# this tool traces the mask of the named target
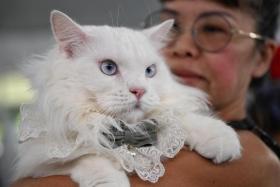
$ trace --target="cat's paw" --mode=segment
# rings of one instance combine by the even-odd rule
[[[106,183],[102,183],[92,186],[93,187],[129,187],[129,184],[127,183],[120,183],[112,182],[108,182]]]
[[[78,183],[80,187],[130,187],[129,181],[124,171],[119,168],[117,163],[113,163],[113,162],[105,158],[94,156],[90,156],[86,157],[86,156],[77,161],[76,166],[72,169],[71,173],[71,177],[74,181]]]
[[[100,180],[102,181],[84,181],[80,183],[79,184],[80,187],[130,187],[129,183],[127,182],[122,182],[118,181],[120,182],[108,181],[104,181]]]
[[[241,152],[242,148],[237,134],[233,129],[222,122],[218,120],[215,120],[215,124],[210,124],[206,132],[205,129],[200,131],[199,134],[192,135],[195,140],[192,145],[190,144],[191,148],[195,149],[198,153],[205,157],[209,159],[212,159],[214,163],[220,163],[237,159],[241,157]]]

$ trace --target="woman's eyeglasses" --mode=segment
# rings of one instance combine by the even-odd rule
[[[242,30],[233,27],[229,21],[224,14],[215,12],[210,13],[206,13],[199,16],[193,23],[191,30],[192,37],[196,45],[201,49],[208,52],[218,52],[225,48],[229,44],[233,37],[237,35],[247,37],[256,40],[265,42],[266,38],[258,34],[251,32],[246,32]],[[170,19],[174,18],[174,16],[170,16],[171,13],[164,13],[164,11],[156,11],[148,16],[145,20],[144,27],[149,27],[164,21]],[[183,28],[180,28],[180,25],[175,22],[173,28],[171,32],[171,41],[184,32]]]

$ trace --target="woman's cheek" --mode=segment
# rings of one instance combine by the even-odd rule
[[[215,63],[212,67],[212,75],[214,78],[212,84],[215,84],[215,88],[213,89],[217,89],[217,91],[227,92],[228,91],[232,91],[233,87],[237,80],[236,67],[234,62],[233,61],[229,61],[223,60],[225,61],[220,61],[220,63],[216,61],[216,65]],[[227,59],[229,59],[228,57]]]

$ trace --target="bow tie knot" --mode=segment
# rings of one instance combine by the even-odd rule
[[[118,123],[121,129],[121,130],[117,129],[117,128],[112,126],[109,130],[111,134],[103,133],[103,134],[110,142],[112,146],[112,148],[115,148],[123,145],[127,145],[132,146],[137,148],[150,146],[155,145],[156,145],[157,141],[157,137],[158,125],[156,121],[152,119],[150,120],[145,120],[140,122],[136,124],[136,127],[130,128],[123,121],[119,120]]]

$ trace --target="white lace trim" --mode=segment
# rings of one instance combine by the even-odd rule
[[[127,172],[131,172],[135,171],[140,178],[145,181],[149,181],[153,183],[156,183],[160,177],[164,175],[165,169],[161,161],[161,156],[172,158],[181,150],[184,145],[184,137],[182,129],[177,125],[173,124],[164,129],[165,133],[159,133],[158,141],[158,145],[150,147],[136,148],[132,148],[126,145],[117,148],[113,150],[117,156],[122,166]]]
[[[19,141],[22,142],[26,141],[26,140],[34,138],[38,138],[41,134],[47,131],[45,127],[42,124],[38,123],[42,120],[36,119],[37,115],[31,113],[30,111],[37,111],[31,108],[35,106],[25,104],[20,107],[21,119],[21,124],[19,128]]]
[[[129,172],[136,172],[139,177],[143,180],[148,181],[155,183],[158,181],[159,177],[163,176],[165,172],[165,168],[161,162],[162,157],[172,158],[181,150],[184,145],[184,135],[182,127],[177,124],[176,120],[169,120],[165,122],[165,126],[161,123],[158,135],[158,144],[155,146],[139,148],[135,148],[125,145],[112,150],[111,152],[114,157],[120,162],[125,171]],[[78,136],[77,139],[70,142],[61,142],[59,143],[54,140],[47,143],[46,148],[46,153],[50,159],[59,158],[66,159],[75,155],[79,155],[81,156],[89,153],[93,150],[96,150],[90,139],[85,139],[81,140]],[[32,115],[22,108],[22,122],[19,133],[20,133],[19,139],[22,142],[42,136],[44,132],[46,136],[47,131],[42,125],[35,123],[29,120],[41,121],[40,120],[32,119]]]
[[[47,154],[50,159],[57,158],[67,158],[73,151],[77,149],[77,146],[70,144],[60,144],[53,142],[49,144],[47,148]]]

